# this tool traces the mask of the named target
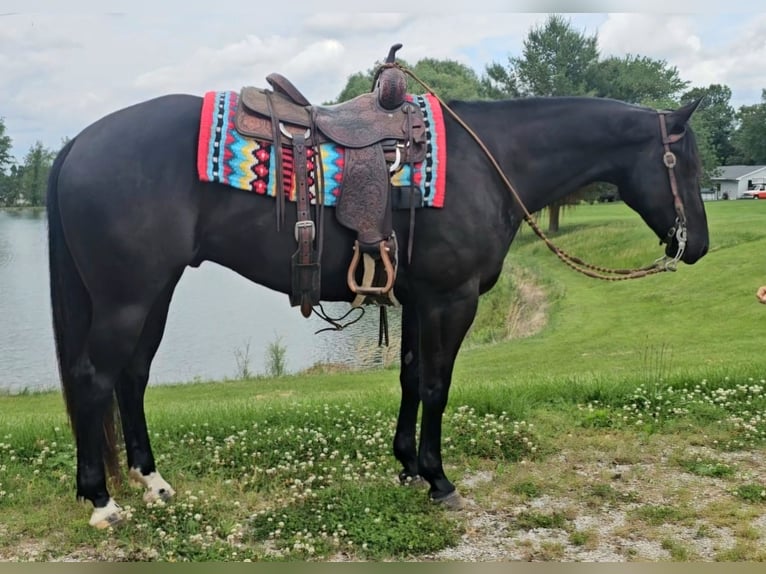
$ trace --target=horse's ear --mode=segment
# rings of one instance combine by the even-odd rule
[[[670,113],[667,117],[669,133],[682,133],[691,116],[703,100],[704,96],[700,97]]]

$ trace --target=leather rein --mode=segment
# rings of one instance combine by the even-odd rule
[[[517,191],[503,171],[499,164],[482,140],[434,91],[411,71],[397,63],[388,65],[395,65],[434,96],[441,105],[469,134],[476,142],[489,160],[523,212],[525,220],[536,234],[557,257],[572,269],[589,277],[611,281],[616,281],[639,278],[666,271],[676,271],[678,262],[684,253],[687,239],[687,229],[684,208],[679,193],[676,175],[674,171],[677,161],[675,154],[670,150],[670,144],[678,141],[683,137],[684,133],[668,135],[665,116],[670,112],[658,112],[662,143],[664,147],[663,162],[667,169],[675,209],[677,216],[674,224],[668,231],[666,237],[661,240],[660,244],[667,243],[675,236],[678,246],[676,254],[672,257],[665,255],[655,260],[652,264],[637,269],[612,269],[589,264],[557,247],[543,232],[523,203]]]

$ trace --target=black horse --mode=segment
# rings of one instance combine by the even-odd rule
[[[161,340],[173,291],[185,268],[212,260],[266,287],[288,294],[291,288],[290,256],[296,251],[294,209],[286,209],[286,223],[278,232],[272,198],[199,181],[195,167],[202,99],[191,95],[167,95],[118,111],[92,124],[65,146],[53,165],[47,198],[49,225],[50,275],[55,338],[64,394],[77,445],[77,495],[94,503],[91,525],[102,527],[120,521],[120,509],[106,489],[106,470],[116,466],[112,405],[116,395],[131,477],[145,484],[147,498],[170,497],[174,492],[157,471],[148,436],[143,401],[151,364]],[[443,209],[417,209],[411,262],[405,254],[410,228],[408,211],[395,212],[393,221],[401,252],[394,293],[403,306],[400,380],[402,396],[392,451],[403,467],[400,478],[421,477],[430,485],[430,498],[453,503],[458,497],[442,466],[441,429],[456,356],[476,312],[479,296],[494,286],[524,213],[487,157],[465,129],[448,115],[445,119],[447,148],[446,199]],[[707,221],[699,189],[700,164],[694,136],[687,123],[697,103],[664,114],[668,137],[663,140],[658,111],[607,99],[564,97],[485,102],[452,102],[451,107],[481,137],[513,184],[528,212],[535,212],[594,180],[617,184],[620,196],[666,245],[666,254],[693,265],[708,249]],[[328,215],[324,236],[320,299],[328,301],[352,301],[345,277],[352,255],[353,233]],[[686,244],[680,251],[677,227],[679,208],[685,216]],[[671,170],[662,161],[668,145],[678,160]],[[419,444],[415,427],[422,404]]]

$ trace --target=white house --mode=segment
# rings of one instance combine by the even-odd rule
[[[730,165],[728,166],[722,166],[718,168],[719,175],[710,179],[719,187],[720,193],[718,194],[721,199],[739,199],[746,190],[755,188],[757,185],[766,183],[766,165]]]

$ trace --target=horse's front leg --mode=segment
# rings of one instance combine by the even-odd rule
[[[417,313],[414,305],[404,305],[402,312],[402,325],[400,363],[401,400],[393,446],[394,455],[404,468],[399,475],[399,479],[403,484],[418,478],[418,455],[416,445],[416,429],[418,412],[420,403],[419,390],[419,334]]]
[[[475,315],[478,302],[478,288],[472,284],[466,284],[461,288],[448,294],[431,294],[419,298],[418,310],[420,341],[420,371],[419,394],[422,405],[422,415],[418,459],[419,474],[430,484],[429,494],[432,499],[453,506],[460,506],[460,498],[455,491],[455,487],[447,478],[443,469],[441,451],[442,421],[448,398],[454,364],[458,351]]]

